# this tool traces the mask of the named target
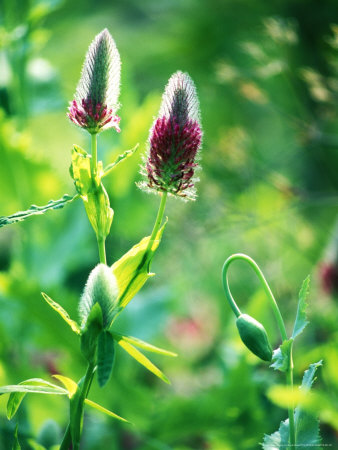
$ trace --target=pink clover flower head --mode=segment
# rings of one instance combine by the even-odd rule
[[[106,28],[102,32],[97,35],[89,47],[82,70],[81,76],[73,100],[70,104],[68,111],[68,116],[72,122],[80,127],[85,129],[91,134],[95,134],[110,128],[114,128],[119,132],[119,124],[120,118],[115,114],[119,107],[118,99],[120,88],[120,71],[121,65],[119,53],[112,37]]]
[[[195,86],[188,74],[178,71],[170,78],[163,95],[159,116],[155,121],[150,131],[149,142],[149,150],[142,169],[142,173],[147,180],[139,184],[140,188],[150,191],[167,192],[172,195],[192,200],[196,198],[195,182],[199,180],[195,177],[195,173],[198,168],[199,151],[202,140],[202,131],[200,126],[199,105]]]

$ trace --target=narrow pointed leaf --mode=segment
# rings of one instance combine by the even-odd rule
[[[98,404],[88,399],[85,399],[85,403],[95,409],[109,416],[124,422],[130,423],[130,422],[116,414]]]
[[[166,223],[166,221],[159,231],[152,247],[147,255],[145,254],[150,238],[150,236],[143,238],[138,244],[134,246],[121,258],[112,265],[112,270],[117,280],[118,288],[119,289],[118,304],[123,309],[142,287],[145,283],[153,274],[149,273],[149,268],[151,261],[158,246],[159,246]]]
[[[42,292],[43,293],[41,293],[46,302],[56,311],[71,328],[76,334],[80,334],[81,332],[79,325],[73,320],[72,320],[67,312],[63,307],[53,300],[46,294]]]
[[[79,197],[78,195],[71,196],[66,193],[61,199],[57,200],[51,200],[44,206],[39,206],[33,205],[27,210],[18,212],[7,217],[3,216],[0,217],[0,228],[4,226],[16,223],[24,220],[32,216],[37,215],[41,215],[51,210],[61,209],[67,204],[71,202]]]
[[[176,353],[160,348],[146,342],[134,337],[119,334],[119,333],[112,332],[112,334],[115,338],[117,340],[122,340],[137,347],[150,352],[156,353],[167,356],[175,357],[179,356]]]
[[[147,369],[165,382],[169,384],[170,384],[170,382],[168,378],[146,357],[138,350],[133,346],[127,342],[122,339],[121,339],[117,341],[118,343],[126,352]]]
[[[99,303],[95,303],[91,310],[86,322],[86,326],[81,336],[81,350],[86,359],[90,362],[94,362],[96,352],[97,344],[97,340],[99,335],[103,329],[102,315],[102,311],[101,307]]]
[[[70,398],[74,397],[73,396],[76,392],[78,388],[78,386],[76,382],[69,378],[62,375],[56,374],[52,376],[60,381],[65,387],[67,390]]]
[[[306,300],[309,293],[310,279],[309,275],[304,281],[300,290],[299,295],[298,306],[296,318],[292,335],[293,340],[296,336],[300,335],[308,323],[306,315],[306,310],[308,305]]]
[[[288,448],[289,436],[289,419],[285,419],[287,420],[281,422],[278,431],[274,432],[273,434],[264,436],[264,440],[262,445],[264,450],[280,450]]]
[[[128,150],[127,150],[118,156],[115,161],[104,168],[104,172],[102,177],[104,177],[106,176],[120,163],[131,156],[135,153],[139,146],[139,144],[136,144],[132,149]]]
[[[97,374],[99,386],[102,387],[107,383],[111,375],[114,361],[115,351],[115,342],[113,337],[108,331],[104,331],[99,335],[98,342],[98,347],[97,366],[98,364]]]
[[[27,392],[22,392],[14,391],[16,392],[11,392],[7,404],[7,416],[9,420],[13,418],[17,411],[19,407]],[[55,388],[59,389],[59,387],[49,382],[39,378],[34,378],[32,379],[26,380],[20,383],[19,386],[27,385],[44,386]]]

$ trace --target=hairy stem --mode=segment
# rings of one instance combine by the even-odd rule
[[[97,168],[98,159],[97,154],[97,134],[92,134],[91,137],[91,152],[92,156],[91,161],[91,174],[93,182],[96,186],[96,181],[97,173],[98,169]],[[101,263],[107,264],[106,263],[106,258],[105,241],[105,237],[96,234],[99,253],[100,264]],[[97,213],[99,214],[99,210]]]

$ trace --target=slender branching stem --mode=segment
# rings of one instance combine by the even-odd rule
[[[222,272],[222,279],[226,297],[233,311],[238,318],[241,314],[241,312],[236,303],[230,291],[227,272],[231,263],[236,260],[242,260],[247,262],[254,271],[262,285],[267,296],[276,319],[281,336],[283,341],[288,339],[284,321],[274,296],[261,270],[255,261],[245,254],[233,254],[225,261]],[[290,438],[288,439],[292,449],[295,444],[295,432],[294,409],[292,404],[288,409]],[[292,389],[293,387],[293,369],[292,348],[292,344],[291,342],[288,365],[288,369],[286,372],[286,381],[288,386]]]

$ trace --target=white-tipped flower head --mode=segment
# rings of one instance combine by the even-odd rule
[[[76,90],[75,98],[71,103],[69,109],[68,116],[74,123],[82,128],[86,129],[89,133],[94,134],[109,128],[114,128],[120,132],[118,125],[120,120],[115,114],[119,106],[118,100],[120,88],[120,73],[121,65],[119,53],[112,37],[106,28],[102,32],[97,35],[89,47],[82,70],[81,77]]]
[[[142,173],[148,180],[138,185],[145,190],[165,191],[170,194],[192,200],[196,198],[195,182],[199,180],[193,177],[198,165],[197,161],[202,139],[202,133],[200,125],[199,104],[195,86],[188,74],[179,71],[171,76],[163,94],[159,116],[155,121],[150,131],[149,142],[149,150]]]

